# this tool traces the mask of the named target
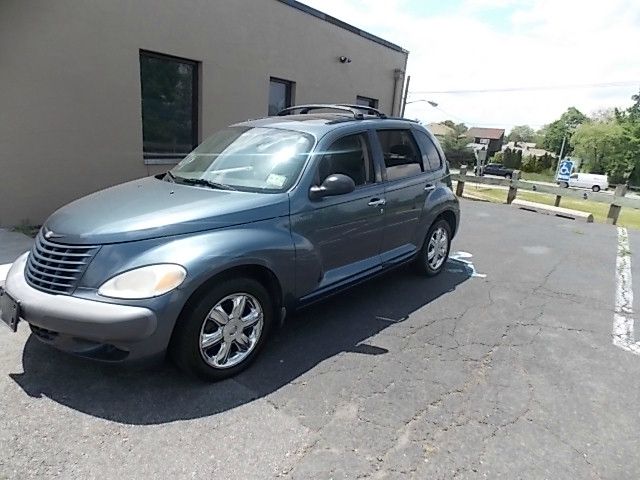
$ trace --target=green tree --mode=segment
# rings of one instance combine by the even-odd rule
[[[538,164],[541,170],[549,170],[553,165],[553,157],[547,153],[545,153],[545,154],[539,157],[538,158]]]
[[[592,173],[607,174],[611,183],[625,183],[634,169],[635,162],[630,153],[631,144],[630,139],[625,133],[625,129],[620,121],[613,121],[584,123],[577,128],[571,140],[575,155],[583,160],[583,168]]]
[[[447,158],[451,165],[457,167],[463,164],[471,165],[475,164],[475,157],[472,151],[467,147],[468,139],[455,133],[451,133],[442,138],[440,142],[442,148]]]
[[[541,171],[542,169],[540,165],[536,156],[532,155],[526,155],[522,161],[522,165],[521,167],[522,171],[527,172],[534,172],[536,173]]]
[[[452,129],[456,132],[457,135],[461,135],[465,133],[468,129],[468,127],[463,123],[456,123],[451,120],[445,120],[442,124]]]
[[[587,117],[574,107],[570,107],[567,111],[563,113],[559,119],[544,127],[544,136],[542,144],[545,149],[559,154],[562,147],[563,140],[566,135],[567,141],[562,155],[565,156],[571,152],[571,144],[569,141],[574,130],[580,125],[587,121]]]
[[[496,152],[493,158],[493,162],[496,163],[503,164],[504,159],[504,155],[503,152]]]
[[[507,141],[520,142],[530,142],[534,141],[535,131],[530,126],[526,125],[518,125],[513,127],[507,137]]]
[[[517,169],[521,169],[522,167],[523,159],[523,155],[522,150],[517,150],[515,153],[515,157],[514,166],[513,168]]]
[[[640,92],[632,96],[633,104],[626,111],[621,112],[616,109],[615,114],[616,122],[621,126],[622,132],[622,144],[620,156],[616,158],[616,163],[609,166],[612,175],[620,175],[621,172],[628,172],[623,180],[635,185],[640,185]]]

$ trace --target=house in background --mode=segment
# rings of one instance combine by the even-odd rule
[[[445,125],[438,123],[431,123],[425,126],[433,135],[439,139],[441,139],[448,135],[451,135],[456,133],[454,129]]]
[[[546,154],[556,158],[556,154],[541,148],[536,148],[536,143],[528,142],[507,142],[502,148],[503,151],[508,148],[513,151],[521,150],[523,156],[527,156],[527,155],[539,157],[543,156]]]
[[[471,143],[475,144],[486,145],[488,158],[496,153],[496,152],[501,151],[504,140],[505,131],[504,129],[472,127],[466,133]]]

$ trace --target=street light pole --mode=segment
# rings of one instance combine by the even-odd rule
[[[564,151],[567,134],[565,132],[563,139],[563,141],[561,145],[561,148],[559,156],[559,160],[561,161],[563,157],[562,156]]]
[[[422,102],[426,102],[433,107],[436,108],[438,107],[438,103],[431,100],[426,99],[422,99],[410,101],[406,101],[406,95],[402,106],[402,116],[404,116],[404,112],[406,105],[414,103]]]

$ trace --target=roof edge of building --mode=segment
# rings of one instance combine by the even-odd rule
[[[407,50],[395,44],[375,35],[363,30],[314,8],[295,0],[276,0],[279,2],[287,5],[308,14],[356,34],[364,38],[393,50],[400,52],[406,55],[410,52]]]

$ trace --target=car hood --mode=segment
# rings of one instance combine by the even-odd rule
[[[44,225],[44,230],[52,232],[51,240],[73,244],[101,244],[125,242],[215,229],[289,215],[288,194],[264,194],[212,189],[166,182],[151,176],[112,187],[89,195],[66,205],[51,215]]]

